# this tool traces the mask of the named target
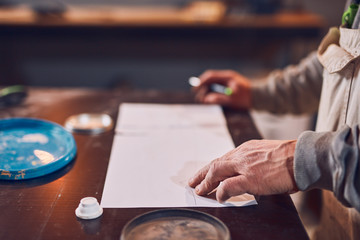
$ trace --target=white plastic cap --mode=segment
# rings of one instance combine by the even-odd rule
[[[75,211],[76,216],[82,219],[94,219],[99,217],[102,215],[103,211],[102,207],[99,204],[96,198],[92,197],[84,197],[86,198],[81,199],[80,203],[78,207]]]
[[[191,86],[195,87],[199,86],[201,82],[200,78],[196,77],[190,77],[188,81]]]

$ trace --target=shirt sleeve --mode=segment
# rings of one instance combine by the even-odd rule
[[[348,207],[353,207],[360,212],[360,183],[359,140],[360,136],[359,125],[352,127],[346,126],[335,132],[328,132],[318,133],[307,131],[301,134],[296,145],[294,161],[294,168],[295,180],[298,187],[301,191],[317,188],[326,189],[332,191],[337,199],[344,205]]]
[[[319,103],[322,84],[322,76],[323,68],[318,59],[314,51],[297,65],[292,65],[282,70],[276,70],[269,75],[264,83],[252,86],[251,92],[252,96],[252,108],[258,110],[263,110],[278,114],[291,113],[295,114],[312,113],[317,111]]]

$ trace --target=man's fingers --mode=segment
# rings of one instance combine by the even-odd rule
[[[201,79],[201,85],[206,84],[217,83],[225,85],[235,76],[236,76],[237,73],[231,70],[207,70],[209,71],[205,71],[199,78]]]
[[[188,182],[189,186],[194,188],[198,185],[204,180],[206,175],[209,170],[210,166],[211,163],[210,163],[198,171]]]
[[[205,97],[209,91],[207,87],[205,86],[201,86],[203,87],[194,87],[194,91],[196,92],[195,99],[195,100],[199,102],[203,102]]]
[[[209,104],[218,104],[227,106],[231,104],[231,100],[228,95],[227,97],[225,94],[215,93],[209,93],[204,97],[203,102]]]
[[[205,195],[209,193],[213,190],[218,186],[220,182],[229,177],[231,177],[235,175],[234,168],[235,170],[234,164],[233,162],[223,161],[213,161],[211,164],[209,169],[204,179],[195,189],[197,194],[201,195]]]
[[[243,194],[247,192],[248,182],[245,176],[243,175],[239,175],[227,179],[223,181],[217,189],[216,193],[216,197],[219,202],[224,202],[231,197]]]

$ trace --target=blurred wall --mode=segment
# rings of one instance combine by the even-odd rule
[[[281,68],[291,63],[295,63],[309,52],[315,49],[321,38],[316,39],[300,38],[292,39],[290,43],[280,45],[273,39],[271,33],[260,34],[252,32],[244,34],[243,38],[240,33],[235,37],[225,32],[199,34],[192,32],[177,36],[178,31],[173,30],[174,36],[166,35],[158,39],[149,37],[154,33],[150,31],[142,36],[132,33],[132,39],[126,39],[128,36],[122,32],[110,31],[103,32],[99,31],[93,34],[77,32],[44,31],[40,28],[36,30],[21,30],[14,35],[11,28],[1,32],[0,39],[0,85],[15,83],[22,83],[35,86],[60,86],[111,87],[123,85],[130,85],[139,88],[188,89],[187,80],[189,76],[201,74],[205,69],[231,69],[239,71],[246,75],[256,77],[264,74],[274,68]],[[339,25],[344,6],[346,0],[283,0],[286,6],[294,7],[300,7],[324,16],[329,26]],[[44,0],[15,0],[19,2],[40,3]],[[72,0],[65,0],[64,3],[83,3],[88,1]],[[173,0],[172,4],[181,4],[187,2],[182,0]],[[122,2],[116,0],[108,0],[101,3],[111,3]],[[154,1],[161,5],[164,0]],[[145,48],[145,44],[156,47]],[[287,35],[278,37],[286,40]],[[145,0],[141,0],[142,3],[153,2]],[[326,26],[324,33],[328,30]]]
[[[323,16],[326,20],[328,24],[328,26],[339,26],[341,22],[341,18],[343,11],[344,13],[344,8],[346,1],[347,0],[301,0],[303,7],[308,10],[319,14]],[[293,0],[291,1],[295,1],[297,0]]]

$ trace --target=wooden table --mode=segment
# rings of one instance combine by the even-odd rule
[[[0,239],[119,239],[122,228],[129,220],[138,215],[155,209],[144,208],[128,209],[104,209],[103,215],[95,220],[81,220],[76,218],[75,211],[81,198],[88,196],[95,196],[100,202],[102,194],[114,134],[114,130],[98,135],[74,135],[78,149],[77,157],[71,164],[56,172],[43,177],[24,181],[0,181]],[[144,91],[120,90],[52,89],[37,89],[29,90],[29,95],[25,102],[19,106],[0,110],[0,118],[15,117],[32,117],[45,119],[62,124],[69,115],[85,112],[106,113],[110,115],[116,120],[119,104],[123,102],[182,103],[193,103],[193,97],[187,92],[163,92],[152,90]],[[288,195],[258,197],[258,205],[239,208],[195,208],[210,214],[220,219],[228,226],[233,240],[242,239],[308,239],[292,201]],[[233,112],[225,109],[225,113],[230,131],[236,145],[248,140],[260,137],[250,117],[247,112]]]

